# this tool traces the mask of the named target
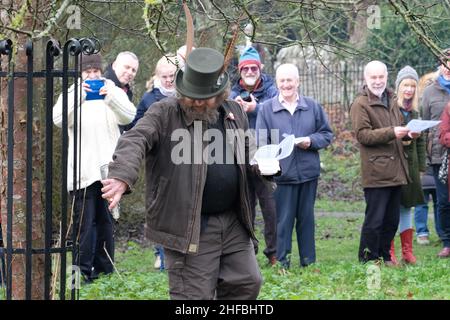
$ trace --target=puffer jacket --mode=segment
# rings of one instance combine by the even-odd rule
[[[408,167],[401,139],[396,139],[394,131],[394,126],[401,126],[403,121],[400,109],[395,105],[396,101],[395,93],[387,89],[388,99],[389,106],[385,106],[381,100],[370,92],[365,85],[362,90],[355,99],[351,106],[350,112],[353,130],[360,145],[362,184],[363,188],[375,188],[397,186],[405,185],[410,182],[408,171]]]
[[[183,111],[175,98],[167,98],[153,104],[133,128],[121,136],[109,167],[109,177],[125,181],[131,189],[139,177],[141,162],[145,157],[146,191],[146,234],[149,239],[167,248],[192,255],[198,252],[200,234],[202,198],[207,172],[207,163],[202,161],[203,151],[207,144],[202,138],[207,125],[194,119]],[[247,182],[247,175],[255,173],[249,164],[250,150],[256,147],[251,134],[239,137],[234,145],[234,153],[239,169],[239,188],[240,202],[237,207],[237,216],[251,237],[256,241],[253,229]],[[248,129],[247,116],[236,102],[230,100],[223,103],[221,107],[225,110],[224,128],[243,135]],[[190,152],[186,152],[189,163],[174,161],[173,155],[180,155],[180,148],[182,144],[190,146]]]
[[[425,120],[440,120],[443,111],[446,105],[450,100],[450,94],[436,81],[427,87],[424,91],[421,102],[421,106],[422,118]],[[435,126],[428,131],[426,142],[427,153],[431,164],[441,164],[443,155],[445,150],[439,140],[440,133],[439,132],[439,126]]]

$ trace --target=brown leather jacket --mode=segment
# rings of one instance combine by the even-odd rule
[[[394,131],[394,127],[404,125],[400,109],[395,105],[396,101],[395,95],[392,91],[388,90],[388,95],[389,107],[386,107],[378,97],[369,92],[366,85],[352,103],[350,112],[353,128],[355,132],[356,138],[360,145],[362,184],[363,188],[386,187],[404,185],[409,182],[408,167],[401,139],[396,139]]]
[[[199,121],[195,121],[181,109],[175,98],[168,98],[155,103],[133,128],[121,136],[113,156],[113,160],[109,168],[109,177],[119,179],[127,183],[131,188],[137,180],[141,166],[141,162],[145,157],[146,191],[146,233],[148,238],[164,247],[184,253],[197,253],[199,244],[202,196],[206,179],[207,165],[202,159],[202,152],[207,143],[203,140],[203,146],[197,141],[202,141],[203,133],[207,127]],[[239,174],[240,200],[238,211],[238,218],[246,229],[251,237],[256,240],[253,230],[247,182],[247,174],[254,174],[252,168],[249,164],[249,145],[254,146],[254,139],[250,138],[244,140],[244,147],[240,148],[235,144],[234,152],[236,159],[245,155],[245,162],[239,165]],[[247,117],[238,104],[228,99],[220,108],[224,108],[226,116],[224,122],[225,129],[241,129],[245,132],[248,128],[248,122]],[[186,154],[192,164],[181,163],[177,164],[173,161],[172,153],[179,155],[179,146],[181,139],[187,139],[192,151]]]

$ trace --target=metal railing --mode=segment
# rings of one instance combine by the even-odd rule
[[[99,45],[97,40],[88,38],[78,39],[73,38],[67,41],[62,48],[56,40],[49,40],[46,45],[45,54],[45,70],[35,71],[33,63],[34,57],[33,43],[29,41],[24,48],[27,58],[26,71],[14,71],[13,56],[13,43],[9,39],[0,41],[0,56],[7,56],[7,63],[5,68],[0,64],[0,80],[7,80],[7,159],[3,159],[3,166],[6,162],[7,170],[6,189],[6,217],[6,232],[3,236],[4,247],[0,247],[0,268],[3,284],[6,288],[6,299],[12,299],[14,256],[25,255],[25,299],[32,299],[32,291],[33,255],[44,255],[44,290],[42,298],[47,300],[56,297],[57,291],[61,300],[66,300],[67,280],[71,280],[70,285],[70,299],[76,299],[78,295],[77,276],[79,261],[74,255],[78,245],[77,232],[72,232],[78,229],[78,217],[70,215],[68,208],[67,175],[68,126],[68,95],[69,79],[73,80],[75,91],[75,106],[80,101],[81,93],[78,85],[80,74],[79,57],[81,53],[90,54],[98,52]],[[17,116],[15,108],[15,82],[21,78],[26,80],[26,125],[26,172],[25,247],[14,247],[13,231],[16,221],[14,202],[14,179],[16,172],[14,155],[15,141],[14,123]],[[32,212],[34,199],[32,191],[33,171],[38,168],[33,168],[33,139],[41,139],[33,135],[33,100],[34,90],[33,83],[35,79],[45,80],[44,90],[45,102],[43,106],[45,115],[45,131],[43,136],[45,140],[44,178],[41,182],[43,195],[44,246],[37,248],[33,246],[33,217],[37,214]],[[62,79],[63,114],[62,118],[61,163],[54,163],[53,136],[53,114],[55,79]],[[60,166],[61,175],[58,180],[60,181],[60,233],[55,240],[53,227],[55,222],[53,175],[56,166]],[[80,124],[75,121],[74,126],[75,139],[74,148],[74,178],[78,176],[76,163],[78,158],[77,151],[77,140]],[[58,70],[54,66],[55,58],[62,55],[62,69]],[[59,273],[59,287],[52,286],[52,276]],[[72,267],[67,268],[67,253],[72,253]],[[69,69],[69,59],[73,59],[73,68]],[[74,119],[78,119],[77,114],[78,107],[74,109]],[[69,217],[74,222],[68,226]],[[59,263],[51,265],[57,259]],[[42,96],[35,100],[41,101]],[[57,271],[54,265],[58,265]]]

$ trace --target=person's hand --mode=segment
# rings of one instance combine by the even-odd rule
[[[88,92],[92,92],[92,88],[91,90],[89,85],[90,84],[88,84],[84,82],[82,82],[81,85],[84,91]]]
[[[310,137],[305,137],[301,142],[297,144],[298,147],[302,149],[308,149],[311,145],[311,141]]]
[[[418,137],[422,134],[419,132],[415,132],[409,131],[408,134],[409,137],[413,139],[419,138]]]
[[[239,96],[238,95],[235,99],[236,102],[240,104],[243,109],[246,113],[254,111],[256,108],[257,103],[256,100],[252,94],[250,94],[251,100],[250,102],[245,101]]]
[[[107,199],[110,204],[109,205],[109,210],[111,210],[116,207],[120,200],[123,194],[128,189],[128,185],[124,182],[120,180],[112,178],[113,179],[106,179],[101,181],[102,185],[103,183],[103,187],[101,190],[103,194],[102,193],[102,198]]]
[[[409,130],[409,129],[405,127],[400,127],[400,126],[398,127],[394,127],[394,132],[397,139],[400,139],[404,137],[408,134]]]
[[[114,82],[112,80],[108,79],[103,79],[105,84],[104,86],[100,88],[99,93],[99,95],[107,95],[111,88],[115,86]]]

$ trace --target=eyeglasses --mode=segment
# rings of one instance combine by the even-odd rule
[[[252,66],[250,67],[246,66],[241,68],[241,72],[242,72],[246,73],[250,71],[254,73],[258,71],[260,69],[256,66]]]

